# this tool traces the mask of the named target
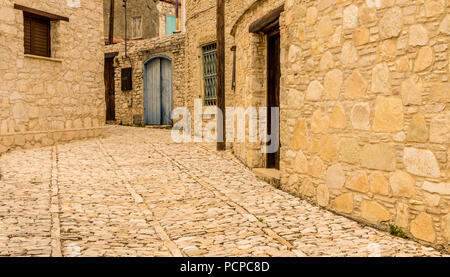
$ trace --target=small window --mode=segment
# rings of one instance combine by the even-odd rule
[[[176,16],[170,15],[166,15],[166,35],[172,35],[176,30]]]
[[[138,16],[140,17],[133,17],[132,20],[132,38],[136,39],[138,38],[142,38],[143,34],[142,36],[142,17]]]
[[[209,45],[202,47],[203,66],[204,92],[204,105],[216,105],[216,47],[216,43],[214,43]]]
[[[50,38],[50,20],[45,18],[30,14],[24,12],[24,44],[25,54],[37,55],[38,56],[51,57]]]

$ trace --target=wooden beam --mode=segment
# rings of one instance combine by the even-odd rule
[[[272,24],[278,21],[280,15],[284,10],[284,5],[281,6],[273,10],[266,15],[259,19],[255,21],[250,25],[249,30],[250,33],[258,33],[263,31],[267,26]]]
[[[24,12],[36,15],[47,18],[48,19],[53,21],[54,20],[60,20],[69,22],[69,18],[67,17],[61,16],[54,14],[38,10],[20,5],[16,4],[14,4],[14,9],[21,10]]]
[[[105,53],[104,55],[106,60],[108,58],[113,58],[117,56],[118,56],[119,52],[111,52],[109,53]]]
[[[222,120],[216,116],[217,125],[216,129],[217,141],[217,151],[223,151],[226,149],[226,145],[225,140],[226,140],[225,109],[225,17],[224,13],[225,9],[225,5],[224,0],[217,0],[217,51],[217,57],[216,61],[217,69],[216,96],[216,101],[218,112],[221,111],[223,116]]]
[[[115,6],[114,0],[110,0],[110,5],[109,22],[109,31],[108,40],[108,44],[113,44],[114,32],[114,4]]]
[[[279,32],[279,21],[277,20],[273,22],[266,26],[261,30],[259,31],[265,34],[269,35],[273,34],[274,30],[275,32]]]

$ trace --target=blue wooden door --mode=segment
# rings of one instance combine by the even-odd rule
[[[172,65],[170,60],[163,58],[156,58],[153,59],[145,65],[146,71],[145,69],[144,102],[144,111],[145,123],[148,125],[171,125],[172,95]]]

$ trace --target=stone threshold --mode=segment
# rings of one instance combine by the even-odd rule
[[[277,188],[281,187],[280,186],[280,175],[281,177],[280,170],[279,170],[271,168],[253,168],[252,170],[255,175],[257,178],[266,182]]]
[[[146,125],[145,128],[154,129],[170,129],[174,126],[170,125]]]

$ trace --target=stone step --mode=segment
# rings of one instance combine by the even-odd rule
[[[252,170],[256,177],[278,188],[280,185],[280,171],[276,169],[270,168],[253,168]]]
[[[146,125],[145,128],[156,129],[171,129],[172,127],[172,125]]]

